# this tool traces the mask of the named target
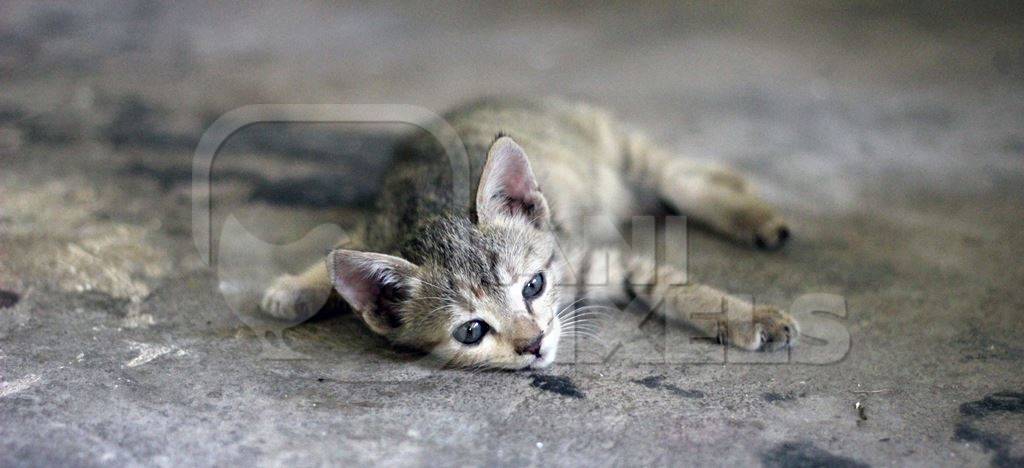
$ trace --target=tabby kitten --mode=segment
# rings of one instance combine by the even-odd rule
[[[544,367],[554,362],[563,328],[573,328],[573,309],[581,302],[619,302],[639,298],[672,318],[717,338],[720,343],[747,350],[775,350],[794,344],[800,332],[792,317],[776,309],[758,306],[705,285],[688,282],[683,271],[613,246],[618,234],[587,228],[587,220],[600,216],[624,223],[648,209],[649,194],[730,238],[764,249],[781,248],[790,233],[775,210],[751,193],[744,178],[718,165],[674,156],[650,144],[641,134],[625,131],[605,112],[587,105],[554,99],[540,101],[489,99],[458,108],[444,116],[467,150],[474,200],[456,200],[452,168],[443,143],[419,134],[400,146],[378,202],[378,215],[363,237],[335,250],[303,274],[281,276],[263,295],[262,310],[276,317],[293,320],[313,315],[333,292],[346,301],[371,330],[399,344],[424,350],[453,366],[482,366],[515,369]]]

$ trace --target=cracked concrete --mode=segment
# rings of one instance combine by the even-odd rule
[[[549,465],[1019,465],[1024,455],[1024,358],[1020,254],[1024,240],[1024,16],[1016,5],[997,3],[712,4],[669,7],[508,8],[500,3],[435,9],[264,4],[246,7],[118,1],[75,6],[6,1],[0,9],[0,439],[0,466],[240,464]],[[822,365],[776,364],[681,362],[680,357],[712,356],[716,347],[694,341],[667,363],[666,337],[687,337],[672,326],[625,312],[601,323],[601,340],[542,373],[435,370],[413,353],[389,347],[345,312],[334,309],[298,326],[247,315],[258,280],[298,268],[318,255],[333,232],[357,230],[401,126],[269,124],[244,128],[225,144],[212,172],[213,233],[231,233],[219,244],[229,260],[212,269],[201,260],[192,240],[191,154],[205,127],[223,112],[252,103],[411,103],[437,112],[475,95],[500,93],[576,95],[604,105],[672,150],[739,166],[791,221],[796,239],[784,251],[768,254],[747,250],[695,228],[690,230],[688,268],[691,278],[786,308],[809,293],[843,296],[851,347],[841,360]]]

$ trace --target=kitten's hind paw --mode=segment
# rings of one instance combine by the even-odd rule
[[[798,324],[789,314],[770,307],[764,307],[756,309],[751,320],[723,322],[719,324],[718,341],[722,344],[731,346],[750,351],[775,351],[794,346],[798,340],[800,332]]]
[[[272,285],[265,290],[261,302],[260,307],[263,312],[278,319],[290,321],[303,321],[311,317],[319,311],[327,301],[330,291],[304,285],[300,276],[284,275],[277,278]]]

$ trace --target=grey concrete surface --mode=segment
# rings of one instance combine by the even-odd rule
[[[676,465],[856,466],[1019,465],[1024,463],[1024,271],[1020,258],[1024,239],[1024,16],[1014,2],[713,3],[675,6],[535,7],[501,5],[333,6],[319,3],[216,5],[113,1],[74,6],[7,1],[0,4],[0,466],[131,465]],[[315,226],[356,226],[381,172],[397,126],[272,124],[249,127],[228,141],[214,168],[210,195],[222,265],[208,268],[193,246],[191,156],[201,133],[217,115],[253,103],[411,103],[436,111],[479,94],[574,95],[602,104],[678,152],[729,163],[743,169],[792,222],[795,239],[782,253],[750,252],[695,228],[690,231],[688,268],[692,278],[787,308],[806,294],[826,293],[845,297],[850,344],[844,358],[827,364],[765,364],[681,362],[666,358],[665,336],[678,336],[672,327],[625,313],[607,320],[585,357],[539,372],[472,372],[430,369],[414,354],[388,347],[341,310],[289,328],[259,321],[244,312],[257,279],[297,267],[317,255],[328,229],[297,244]]]

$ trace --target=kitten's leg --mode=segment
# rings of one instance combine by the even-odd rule
[[[694,328],[706,336],[715,337],[721,343],[747,350],[774,350],[794,345],[799,335],[798,323],[788,314],[772,307],[759,306],[706,285],[687,283],[686,275],[676,267],[656,265],[652,260],[628,255],[616,249],[600,249],[587,253],[584,284],[587,298],[610,301],[637,298],[660,311],[668,317]]]
[[[264,292],[260,305],[261,309],[266,313],[279,319],[292,321],[308,319],[317,313],[335,293],[327,271],[326,259],[320,259],[298,275],[285,274],[277,277]],[[364,233],[358,230],[353,234],[347,235],[334,246],[359,250]]]
[[[291,321],[303,321],[315,315],[330,299],[338,297],[327,271],[326,259],[322,257],[299,275],[284,274],[275,279],[263,294],[260,307],[264,312],[279,319]],[[358,251],[364,247],[366,225],[359,225],[345,234],[342,239],[335,243],[334,248],[344,248]]]
[[[776,211],[762,199],[751,193],[744,178],[726,167],[713,163],[674,156],[654,146],[641,134],[634,133],[626,136],[624,162],[628,175],[638,184],[654,191],[658,196],[686,214],[716,230],[743,243],[751,244],[762,249],[773,249],[781,247],[789,239],[790,231]]]
[[[297,275],[283,275],[279,277],[265,290],[261,303],[261,309],[268,314],[283,320],[304,320],[310,318],[325,305],[333,290],[326,268],[326,261],[322,260],[315,263],[304,272]]]

